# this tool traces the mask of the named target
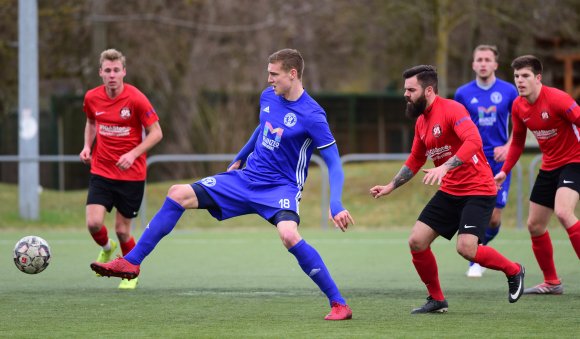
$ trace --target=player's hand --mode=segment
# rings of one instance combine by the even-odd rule
[[[134,162],[136,158],[131,151],[122,155],[117,162],[116,165],[118,168],[124,171],[130,168]]]
[[[502,146],[498,146],[494,148],[494,160],[497,162],[504,162],[506,159],[509,148],[509,145],[504,145]]]
[[[370,189],[370,195],[376,199],[382,196],[390,194],[394,189],[394,187],[391,182],[388,184],[383,186],[379,185],[375,186]]]
[[[422,181],[423,183],[428,185],[432,185],[436,183],[439,185],[441,184],[443,178],[449,170],[447,166],[445,164],[435,168],[429,169],[423,169],[423,172],[426,173]]]
[[[79,155],[81,162],[83,162],[85,164],[90,164],[91,160],[91,152],[90,148],[85,147],[81,152]]]
[[[235,162],[227,169],[228,172],[234,170],[239,169],[239,168],[241,164],[241,160],[239,160]]]
[[[330,209],[329,210],[329,219],[334,222],[335,227],[340,229],[341,231],[345,232],[348,228],[349,224],[353,224],[354,226],[354,220],[350,214],[346,209],[340,212],[336,215],[332,217]]]
[[[501,171],[495,175],[494,179],[498,190],[502,188],[501,187],[507,176],[505,172]]]

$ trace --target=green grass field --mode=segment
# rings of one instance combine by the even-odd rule
[[[109,338],[147,337],[180,338],[264,337],[285,338],[443,338],[491,337],[552,338],[577,337],[578,309],[580,294],[578,260],[563,229],[554,219],[550,225],[558,271],[565,284],[565,296],[525,296],[516,304],[508,304],[506,280],[502,273],[488,271],[481,280],[465,278],[467,264],[455,251],[454,241],[437,240],[432,247],[438,259],[441,282],[450,306],[449,314],[410,316],[410,310],[424,303],[426,292],[412,265],[406,240],[417,215],[436,189],[422,184],[419,176],[387,197],[374,201],[367,193],[371,186],[388,182],[401,167],[401,162],[348,164],[345,171],[344,203],[358,223],[346,233],[320,229],[320,173],[316,167],[311,170],[301,204],[301,234],[318,249],[354,312],[354,320],[345,322],[327,322],[322,319],[329,309],[326,299],[282,246],[273,227],[256,216],[246,216],[218,223],[204,211],[185,213],[173,233],[167,237],[144,263],[139,288],[134,291],[119,291],[117,279],[96,278],[88,264],[96,258],[98,249],[84,229],[85,190],[64,192],[44,190],[40,196],[40,219],[35,221],[21,220],[18,212],[17,185],[0,184],[0,337]],[[508,257],[523,263],[527,269],[526,285],[531,286],[543,280],[533,255],[527,230],[515,228],[515,191],[513,187],[509,204],[504,213],[502,232],[492,244]],[[17,270],[12,261],[12,248],[18,239],[31,233],[46,238],[52,247],[53,259],[46,271],[37,275],[27,275]],[[150,219],[162,203],[170,183],[156,183],[147,185],[146,220]],[[527,163],[525,163],[524,196],[528,195]],[[110,215],[105,223],[113,230]],[[140,218],[136,222],[137,232],[142,227]],[[526,197],[524,216],[528,213]]]
[[[116,338],[138,337],[165,338],[203,337],[208,338],[270,337],[283,338],[403,338],[460,338],[475,337],[568,338],[577,337],[578,307],[580,296],[578,261],[563,230],[553,230],[556,264],[565,285],[565,294],[561,296],[524,296],[515,304],[508,304],[506,278],[500,273],[488,270],[481,279],[465,278],[467,263],[455,253],[454,244],[438,239],[432,247],[438,259],[442,285],[450,306],[449,313],[437,315],[409,315],[410,310],[424,302],[426,292],[412,265],[406,243],[409,229],[371,230],[352,230],[343,234],[337,231],[303,230],[303,236],[318,249],[354,312],[353,321],[329,322],[322,320],[329,308],[326,299],[282,246],[274,230],[265,223],[260,230],[177,230],[164,239],[143,265],[138,289],[134,291],[117,290],[118,278],[97,278],[88,267],[99,251],[85,232],[38,230],[37,234],[48,240],[52,247],[52,264],[39,275],[27,275],[14,268],[10,251],[23,232],[3,231],[0,245],[0,337],[42,337],[65,338],[107,337]],[[541,281],[541,274],[533,257],[527,232],[507,228],[493,244],[507,256],[523,263],[527,268],[526,284],[530,286]]]

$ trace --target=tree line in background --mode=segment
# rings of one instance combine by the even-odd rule
[[[154,153],[235,153],[245,142],[257,123],[257,95],[267,84],[267,57],[276,50],[287,47],[300,49],[306,62],[304,83],[310,93],[323,92],[356,93],[395,91],[402,94],[402,70],[417,64],[435,64],[439,69],[441,95],[449,95],[458,86],[472,78],[471,50],[480,43],[496,44],[501,52],[499,76],[511,79],[509,62],[520,54],[535,54],[544,59],[553,58],[554,49],[579,48],[580,2],[573,0],[456,0],[293,0],[38,0],[39,24],[40,108],[49,109],[51,96],[83,95],[86,90],[100,84],[98,73],[98,56],[105,48],[117,48],[127,56],[127,82],[135,85],[149,96],[160,116],[165,137]],[[0,108],[0,119],[17,111],[18,103],[18,0],[0,0]],[[187,172],[186,167],[172,166],[177,177]],[[556,70],[547,68],[545,77],[548,83]],[[216,99],[203,93],[217,93]],[[75,132],[82,134],[84,124]]]

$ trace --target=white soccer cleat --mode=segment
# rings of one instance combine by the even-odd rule
[[[483,272],[487,269],[483,267],[476,263],[473,263],[469,268],[467,272],[466,273],[467,277],[472,278],[481,278],[483,274]]]

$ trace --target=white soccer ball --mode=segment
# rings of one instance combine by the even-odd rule
[[[51,257],[51,251],[49,245],[43,238],[36,236],[26,236],[19,240],[15,245],[13,254],[15,266],[21,271],[28,274],[36,274],[42,272],[49,265]]]

